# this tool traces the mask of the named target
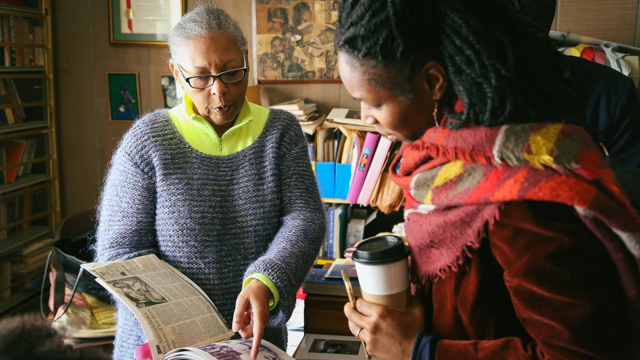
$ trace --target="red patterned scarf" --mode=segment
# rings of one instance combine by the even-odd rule
[[[562,124],[516,124],[497,127],[471,126],[456,130],[440,127],[430,128],[419,141],[404,145],[391,167],[391,177],[404,191],[407,202],[405,208],[405,231],[412,253],[411,270],[414,281],[424,282],[446,276],[449,271],[455,271],[470,255],[470,250],[478,247],[487,225],[491,226],[497,218],[503,202],[527,200],[558,202],[573,206],[586,224],[603,242],[619,270],[629,298],[640,310],[640,219],[615,184],[615,177],[591,139],[581,127]]]

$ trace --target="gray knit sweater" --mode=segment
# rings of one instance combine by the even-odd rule
[[[270,313],[270,325],[265,331],[265,339],[285,349],[286,343],[286,322],[294,309],[296,293],[320,248],[326,228],[324,214],[315,179],[310,164],[303,134],[295,117],[283,111],[271,110],[261,135],[249,147],[228,156],[213,156],[202,153],[191,147],[176,129],[165,109],[145,115],[135,123],[122,140],[112,160],[100,201],[97,241],[97,261],[122,260],[150,253],[154,253],[189,277],[207,293],[230,326],[237,296],[246,277],[254,273],[263,273],[274,282],[280,295],[280,302]],[[119,307],[114,359],[131,359],[135,347],[144,343],[146,339],[136,319],[124,305]]]

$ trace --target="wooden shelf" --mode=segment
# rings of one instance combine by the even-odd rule
[[[18,111],[18,118],[24,120],[16,124],[8,124],[8,117],[5,125],[0,125],[0,140],[20,140],[29,141],[27,145],[35,144],[35,151],[24,154],[12,154],[17,161],[0,165],[1,171],[16,170],[23,166],[33,165],[31,173],[17,177],[14,183],[0,185],[0,204],[7,215],[0,218],[0,255],[11,262],[12,256],[17,256],[19,251],[38,241],[53,237],[54,230],[60,221],[60,205],[57,142],[55,130],[56,122],[54,75],[51,17],[49,11],[51,0],[38,0],[39,9],[20,6],[0,5],[0,13],[16,23],[16,30],[28,27],[34,31],[36,45],[19,38],[9,42],[0,40],[0,46],[16,48],[15,63],[21,66],[0,66],[0,76],[6,91],[12,93],[11,101],[5,101],[0,106],[0,111],[14,114]],[[0,315],[13,311],[23,303],[35,300],[40,288],[29,290],[20,290],[20,285],[16,284],[10,300],[0,301]],[[22,49],[36,49],[33,59],[21,56]],[[28,148],[18,149],[5,147],[5,157],[11,151],[24,151]],[[35,63],[39,65],[23,66]]]
[[[33,121],[31,122],[24,122],[19,124],[5,125],[0,126],[0,135],[5,133],[22,131],[31,129],[47,127],[47,123],[44,121]]]
[[[35,288],[24,291],[14,293],[12,292],[11,296],[8,300],[0,301],[0,313],[3,313],[15,306],[32,298],[40,292],[40,286],[36,286]]]
[[[21,73],[28,72],[45,73],[45,66],[0,66],[0,73]],[[14,46],[14,44],[6,43],[0,43],[0,44],[6,44],[3,46]],[[42,45],[32,46],[35,47],[42,47]],[[29,44],[32,45],[37,45],[35,44]],[[30,46],[24,46],[27,47],[32,47]]]
[[[16,181],[13,183],[0,185],[0,194],[2,194],[29,186],[33,185],[50,180],[49,176],[45,174],[30,174],[28,175],[24,175],[16,178]]]
[[[32,226],[28,229],[24,230],[15,233],[8,236],[6,240],[0,242],[0,256],[4,256],[13,252],[28,244],[33,241],[48,235],[52,235],[52,230],[46,226]]]
[[[343,199],[333,198],[322,198],[322,201],[325,203],[329,203],[346,204],[352,204],[347,201],[348,200]]]

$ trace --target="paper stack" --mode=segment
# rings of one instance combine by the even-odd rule
[[[325,115],[320,115],[317,111],[316,103],[305,103],[304,99],[295,99],[292,100],[273,105],[268,108],[273,109],[278,109],[287,111],[296,116],[304,132],[309,134],[313,134],[316,128],[323,123],[325,119]]]

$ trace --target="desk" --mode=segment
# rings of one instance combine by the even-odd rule
[[[346,335],[353,336],[348,327],[348,322],[343,310],[344,306],[348,301],[347,297],[317,295],[308,293],[305,299],[304,316],[304,325],[305,333],[340,335]]]

